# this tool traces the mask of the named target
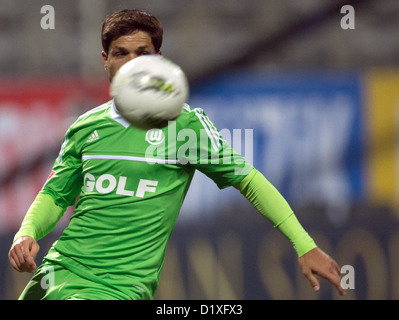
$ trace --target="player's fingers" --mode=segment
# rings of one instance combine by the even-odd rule
[[[331,270],[331,272],[337,273],[339,276],[340,272],[340,269],[336,261],[330,257],[328,255],[327,258],[326,263],[327,265],[329,270]]]
[[[22,264],[21,268],[23,271],[32,272],[36,269],[36,264],[32,255],[32,247],[35,246],[31,243],[23,242],[22,244],[21,242],[21,247],[25,262]],[[37,250],[35,247],[34,252]],[[36,257],[36,252],[35,255]]]
[[[14,258],[19,266],[20,266],[25,263],[25,259],[24,254],[22,250],[22,246],[18,243],[16,244],[15,244],[13,248]]]
[[[24,272],[24,266],[26,262],[23,257],[23,254],[21,249],[18,245],[11,253],[12,261],[14,261],[14,265],[16,266],[16,270],[20,272]]]
[[[341,295],[345,295],[346,293],[344,289],[342,288],[341,283],[341,277],[339,272],[334,272],[329,275],[325,277],[334,285]]]
[[[31,256],[35,259],[40,248],[39,244],[37,242],[33,242],[31,248],[30,253],[31,251]]]
[[[319,281],[317,279],[310,270],[304,272],[303,273],[310,283],[310,284],[315,292],[319,291],[320,287]]]
[[[31,264],[33,259],[31,255],[29,246],[27,244],[23,244],[22,246],[21,244],[21,251],[22,251],[25,262],[29,263],[30,264]]]
[[[346,292],[342,287],[340,283],[340,282],[335,286],[338,291],[339,291],[340,295],[344,296],[346,293]]]
[[[326,273],[320,273],[319,275],[323,277],[329,281],[330,283],[334,285],[341,295],[345,295],[346,293],[344,289],[342,288],[341,284],[341,280],[340,269],[338,265],[335,261],[331,259],[330,263],[330,267],[328,268]]]
[[[18,272],[22,272],[22,270],[20,268],[18,258],[15,257],[15,253],[12,251],[10,251],[9,255],[9,259],[10,263],[14,269],[18,271]]]
[[[30,270],[27,271],[32,272],[33,272],[36,270],[37,266],[35,260],[35,259],[40,248],[40,247],[36,241],[32,243],[31,242],[30,253],[30,257],[28,261],[29,262]]]

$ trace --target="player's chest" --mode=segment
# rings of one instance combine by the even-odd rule
[[[102,171],[106,170],[110,171],[129,172],[136,174],[142,171],[158,173],[161,168],[169,170],[175,170],[179,168],[180,164],[176,157],[175,147],[173,147],[173,143],[168,142],[167,130],[156,129],[146,130],[139,130],[132,128],[127,128],[123,130],[116,130],[113,128],[99,128],[88,130],[82,138],[84,142],[81,149],[81,153],[83,165],[83,171]]]
[[[172,157],[171,151],[175,150],[176,139],[175,136],[171,138],[168,128],[160,129],[141,130],[129,127],[127,128],[116,128],[112,126],[105,126],[103,127],[88,129],[81,133],[81,148],[80,152],[82,156],[90,154],[106,153],[119,154],[126,154],[138,156],[155,156],[166,157],[170,154]]]

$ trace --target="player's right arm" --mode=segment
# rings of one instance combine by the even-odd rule
[[[67,207],[74,204],[79,193],[81,182],[81,162],[80,149],[74,126],[71,126],[64,138],[59,155],[54,164],[52,172],[45,184],[34,200],[23,220],[20,228],[14,237],[13,243],[9,252],[9,260],[13,268],[21,272],[32,272],[37,268],[34,260],[39,249],[37,241],[45,236],[54,229]]]
[[[36,268],[35,258],[39,250],[38,240],[46,235],[54,228],[65,211],[65,209],[56,205],[54,200],[50,195],[40,192],[33,202],[23,220],[20,228],[14,237],[13,243],[10,249],[8,257],[11,264],[14,269],[20,272],[33,272]]]

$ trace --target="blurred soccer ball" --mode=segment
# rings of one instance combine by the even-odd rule
[[[188,100],[189,90],[187,78],[181,68],[173,62],[159,55],[144,55],[131,60],[123,65],[114,76],[111,85],[111,95],[113,96],[116,108],[125,119],[134,126],[143,129],[161,128],[168,125],[168,121],[173,121],[180,115],[184,103]]]

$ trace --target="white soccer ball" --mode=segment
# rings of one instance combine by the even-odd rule
[[[185,74],[179,66],[170,60],[160,55],[144,55],[133,59],[123,65],[114,76],[111,85],[111,94],[114,99],[116,108],[125,119],[134,126],[145,130],[165,127],[171,121],[175,120],[180,114],[189,94],[189,86]]]

